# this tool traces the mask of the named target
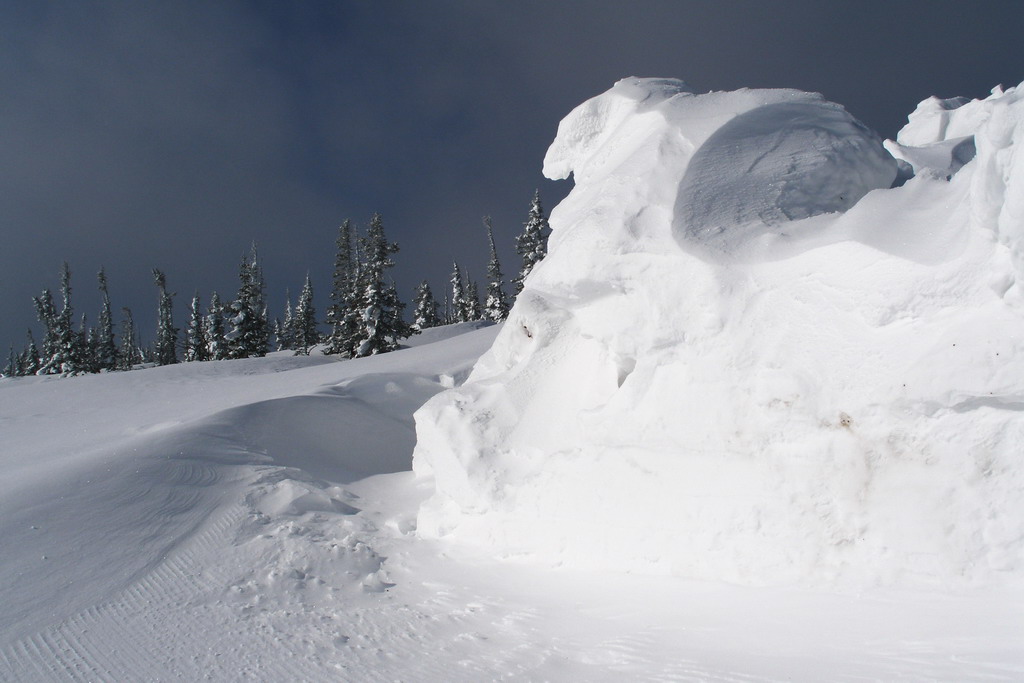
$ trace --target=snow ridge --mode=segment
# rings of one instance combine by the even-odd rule
[[[1024,271],[1024,170],[1017,149],[1024,140],[1024,106],[1014,88],[979,102],[922,103],[889,155],[872,132],[821,96],[783,89],[697,94],[680,81],[628,78],[566,116],[544,162],[549,178],[575,177],[575,189],[551,214],[550,256],[532,273],[503,330],[465,385],[440,394],[418,412],[414,471],[434,482],[435,493],[419,510],[421,535],[461,539],[505,555],[567,566],[638,571],[755,584],[787,582],[920,585],[1021,582],[1024,572],[1024,471],[1016,446],[1024,435],[1024,368],[1014,361],[1024,353],[1019,277]]]

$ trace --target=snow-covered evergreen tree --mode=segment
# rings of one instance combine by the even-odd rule
[[[222,360],[229,357],[229,353],[224,314],[224,308],[217,292],[213,291],[211,295],[206,324],[208,350],[207,355],[210,360]]]
[[[283,349],[282,342],[283,330],[280,318],[275,318],[272,324],[272,334],[275,340],[276,347],[275,351],[282,351]]]
[[[450,277],[451,295],[451,312],[449,322],[454,323],[465,322],[469,320],[468,315],[468,309],[462,271],[457,262],[453,263],[453,271]]]
[[[292,327],[294,334],[294,346],[296,355],[309,355],[310,349],[320,341],[320,336],[317,327],[316,315],[313,303],[313,290],[310,279],[308,272],[297,304]]]
[[[468,321],[474,321],[481,320],[483,316],[479,296],[477,283],[469,279],[467,274],[467,283],[465,289],[464,318]]]
[[[118,355],[118,369],[127,371],[132,369],[137,364],[142,362],[142,355],[139,346],[132,313],[129,308],[125,307],[122,310],[122,316],[120,340],[120,347]]]
[[[411,326],[419,331],[440,325],[441,321],[438,314],[438,310],[439,306],[433,295],[428,283],[425,279],[417,288],[414,305],[414,321]]]
[[[21,376],[19,359],[14,350],[13,344],[11,344],[9,350],[9,355],[7,364],[2,372],[1,377],[14,377]]]
[[[27,332],[27,341],[26,346],[19,358],[20,370],[21,375],[36,375],[40,367],[40,353],[30,328]]]
[[[336,254],[332,279],[332,286],[329,296],[331,302],[327,310],[326,321],[330,328],[323,351],[326,354],[338,354],[351,357],[353,350],[353,339],[357,332],[359,314],[357,310],[358,305],[359,255],[354,246],[355,235],[350,220],[346,219],[339,228],[339,233],[336,243]]]
[[[265,301],[265,285],[256,247],[253,243],[249,259],[243,259],[239,270],[240,286],[237,297],[230,307],[232,329],[228,337],[229,354],[231,358],[262,357],[266,355],[270,333]]]
[[[79,368],[79,372],[90,373],[94,373],[99,372],[99,367],[97,359],[98,335],[96,330],[88,325],[87,315],[83,312],[80,322],[79,329],[76,335],[76,345],[78,355],[77,362]]]
[[[397,350],[399,341],[413,333],[412,329],[402,318],[401,312],[404,307],[398,296],[394,284],[384,282],[385,272],[395,265],[390,256],[399,250],[398,244],[387,241],[380,214],[374,214],[365,237],[360,240],[361,249],[365,263],[361,266],[359,279],[362,291],[360,306],[361,314],[355,348],[355,356],[362,357]]]
[[[62,348],[61,354],[64,360],[61,365],[61,374],[65,376],[78,375],[89,371],[89,351],[87,347],[87,331],[86,316],[82,317],[78,331],[73,330],[73,312],[71,300],[70,268],[68,263],[64,262],[62,266],[61,282],[62,302],[61,318]]]
[[[114,370],[117,365],[117,347],[115,342],[113,317],[105,272],[102,266],[98,273],[99,289],[101,293],[101,304],[96,333],[95,364],[99,370]]]
[[[286,289],[286,301],[285,316],[276,334],[278,342],[277,344],[278,350],[294,350],[295,346],[295,321],[290,298],[290,291]]]
[[[487,270],[487,294],[483,314],[486,319],[496,322],[501,322],[507,317],[509,309],[508,298],[504,290],[503,279],[493,235],[493,230],[490,216],[484,217],[490,250],[490,257]]]
[[[168,292],[166,288],[166,279],[164,273],[158,269],[153,269],[154,280],[159,293],[158,317],[156,339],[154,343],[155,362],[159,365],[168,365],[177,363],[177,354],[176,350],[178,329],[173,326],[173,294]]]
[[[81,346],[72,324],[73,311],[71,303],[70,269],[66,261],[62,264],[61,282],[61,290],[63,302],[62,310],[57,313],[49,290],[44,290],[41,297],[34,299],[40,321],[44,326],[44,349],[38,374],[56,374],[71,375],[81,373]]]
[[[190,319],[186,335],[183,358],[185,362],[197,362],[209,360],[209,341],[207,333],[206,319],[201,306],[200,296],[197,290],[192,300],[190,310]]]
[[[49,289],[44,289],[39,297],[34,297],[33,301],[37,312],[37,317],[43,327],[43,336],[41,352],[39,356],[39,366],[36,373],[40,375],[51,374],[56,374],[60,372],[60,360],[59,356],[60,340],[60,320],[54,304],[52,295]]]
[[[538,189],[531,203],[528,219],[524,224],[523,232],[516,238],[516,250],[522,259],[522,265],[518,275],[513,279],[516,296],[522,291],[524,280],[532,270],[545,256],[547,252],[547,240],[550,229],[541,202]]]

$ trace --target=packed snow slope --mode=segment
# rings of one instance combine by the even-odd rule
[[[499,330],[465,324],[426,331],[399,352],[350,361],[284,354],[70,378],[36,377],[0,381],[0,681],[424,681],[708,681],[949,679],[1020,680],[1024,677],[1024,621],[1020,614],[1021,591],[912,592],[879,591],[851,596],[803,588],[752,588],[626,574],[582,572],[505,562],[471,545],[423,538],[415,533],[416,510],[432,487],[409,472],[413,447],[413,411],[435,392],[462,382]]]
[[[572,193],[551,213],[550,255],[534,270],[494,346],[479,360],[466,384],[436,396],[418,412],[414,470],[436,487],[418,514],[420,535],[468,540],[506,555],[583,568],[608,568],[755,584],[786,582],[922,585],[1020,583],[1024,576],[1024,323],[1020,285],[1024,261],[1024,89],[995,90],[985,101],[928,100],[917,108],[896,141],[884,143],[840,107],[813,94],[781,89],[696,94],[679,80],[629,78],[576,108],[561,123],[543,164],[548,178],[575,178]]]

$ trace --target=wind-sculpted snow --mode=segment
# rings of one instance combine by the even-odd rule
[[[502,332],[464,385],[438,395],[418,412],[414,470],[434,482],[435,494],[419,509],[419,533],[463,539],[508,556],[564,565],[674,574],[755,584],[789,581],[911,583],[1020,581],[1024,576],[1024,411],[1024,327],[1019,282],[1024,265],[1024,104],[1016,88],[983,100],[923,103],[891,149],[900,153],[902,171],[873,134],[838,106],[812,94],[780,89],[697,94],[678,80],[627,79],[567,115],[544,161],[548,177],[576,179],[572,192],[551,214],[550,255],[533,271]]]
[[[742,242],[769,233],[785,233],[785,223],[822,214],[846,211],[871,190],[890,187],[896,175],[895,164],[872,133],[837,106],[808,97],[806,101],[792,101],[763,105],[737,116],[713,133],[697,150],[688,163],[676,198],[674,227],[685,248],[690,242],[703,245],[725,254],[735,253]]]
[[[493,680],[604,681],[692,680],[733,681],[854,679],[1020,680],[1023,669],[1021,595],[992,590],[954,595],[939,591],[841,595],[818,590],[744,587],[603,572],[576,572],[501,562],[486,550],[416,536],[416,510],[432,487],[407,471],[412,445],[412,411],[432,392],[461,383],[498,331],[461,323],[418,335],[407,350],[340,362],[336,358],[275,353],[263,358],[183,364],[141,371],[66,378],[27,377],[0,380],[0,465],[0,678],[4,683],[52,681],[489,681]],[[1020,410],[1022,403],[964,395],[953,404],[955,411]],[[638,370],[619,358],[617,374],[595,377],[593,386],[631,384]],[[602,513],[631,519],[628,497],[612,492]],[[594,287],[576,292],[591,302],[609,296],[611,290]],[[592,367],[595,356],[583,355],[580,367]],[[536,326],[537,335],[551,335],[553,327]]]

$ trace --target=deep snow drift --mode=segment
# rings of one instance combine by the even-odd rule
[[[548,178],[575,177],[575,189],[552,213],[550,256],[532,273],[503,330],[463,386],[439,394],[418,412],[414,471],[433,480],[436,493],[419,509],[419,534],[467,540],[502,553],[567,566],[623,569],[756,584],[793,581],[932,585],[1020,582],[1024,574],[1024,319],[1019,282],[1024,268],[1024,104],[1021,89],[997,90],[986,101],[930,100],[919,106],[896,142],[883,143],[842,109],[814,95],[785,90],[695,94],[678,80],[626,79],[565,117],[544,162]]]
[[[1021,592],[985,590],[960,593],[879,591],[851,596],[801,588],[751,588],[638,575],[575,571],[503,562],[472,546],[422,538],[415,533],[416,510],[432,487],[408,471],[413,447],[413,410],[442,387],[460,384],[498,331],[462,325],[428,331],[412,340],[416,348],[353,361],[273,354],[267,358],[185,364],[130,373],[0,380],[0,681],[38,681],[477,681],[502,680],[628,681],[893,680],[900,678],[1018,680],[1024,675]]]

